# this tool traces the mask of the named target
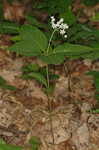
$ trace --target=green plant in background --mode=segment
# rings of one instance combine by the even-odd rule
[[[0,0],[0,19],[3,20],[3,5],[2,0]]]
[[[12,22],[6,21],[2,21],[0,24],[0,33],[3,34],[18,34],[19,33],[20,25],[16,24]]]
[[[88,75],[92,75],[94,79],[94,84],[96,89],[95,96],[95,97],[97,101],[96,107],[98,106],[98,108],[92,108],[94,109],[89,110],[90,113],[99,113],[99,108],[98,104],[99,106],[99,71],[91,71],[86,74]]]
[[[99,22],[99,12],[96,12],[95,15],[90,18],[91,21],[94,22]]]
[[[0,139],[0,150],[22,150],[27,147],[27,149],[32,150],[38,150],[40,143],[39,139],[36,137],[31,137],[31,139],[30,139],[28,144],[30,145],[24,146],[17,146],[8,144],[7,145],[3,139]]]
[[[0,150],[22,150],[22,147],[21,146],[17,146],[6,144],[4,140],[0,139]]]
[[[99,4],[99,0],[90,0],[92,1],[88,0],[82,0],[85,5],[89,6],[93,6],[97,4],[98,2]]]
[[[5,89],[12,90],[12,91],[17,89],[16,88],[16,87],[13,86],[8,84],[7,81],[0,76],[0,87]]]
[[[94,82],[96,90],[96,94],[95,95],[98,102],[99,100],[99,71],[91,71],[86,74],[88,75],[92,75],[94,79]]]
[[[29,143],[31,146],[30,150],[38,150],[39,146],[40,146],[40,142],[38,138],[34,136],[30,138],[32,139],[29,140]]]
[[[49,0],[45,0],[43,1],[36,4],[38,5],[35,5],[35,8],[39,8],[38,9],[47,11],[49,15],[51,15],[57,13],[61,13],[65,12],[68,7],[72,4],[72,0],[61,0],[63,1],[56,0],[52,1],[54,0],[47,1]]]
[[[89,112],[95,114],[99,114],[99,109],[92,109],[87,112]]]

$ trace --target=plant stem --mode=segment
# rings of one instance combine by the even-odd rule
[[[47,64],[46,68],[47,80],[47,90],[49,87],[49,73],[48,69],[49,71],[49,66]]]
[[[52,118],[51,114],[52,110],[51,100],[49,95],[49,91],[48,93],[50,85],[49,80],[49,67],[47,64],[46,68],[47,80],[47,88],[46,86],[47,90],[48,106],[49,113],[50,125],[50,132],[51,130],[53,145],[55,143],[54,140],[53,126]],[[49,40],[48,46],[46,51],[48,56],[49,53],[50,47],[50,46],[53,36],[56,31],[56,29],[53,30],[55,31],[53,31]]]
[[[56,29],[53,30],[55,31],[53,31],[49,40],[48,46],[47,49],[47,55],[49,52],[50,46],[53,36],[56,31]]]
[[[54,139],[53,126],[52,118],[51,114],[52,110],[51,100],[48,92],[49,88],[49,83],[50,85],[49,80],[49,70],[48,72],[49,68],[47,64],[46,68],[47,80],[47,92],[48,106],[49,115],[50,125],[50,129],[52,137],[52,141],[54,145],[54,142],[55,144]]]
[[[53,130],[53,126],[52,113],[51,115],[52,109],[51,100],[48,94],[47,96],[48,100],[48,104],[49,116],[50,126],[50,130],[52,138],[52,143],[54,144],[55,143]]]
[[[65,75],[67,72],[68,78],[68,91],[71,92],[71,71],[69,67],[70,67],[70,65],[65,63],[64,64]]]

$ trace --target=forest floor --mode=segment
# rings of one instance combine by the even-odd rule
[[[49,113],[48,105],[48,101],[47,97],[42,90],[42,87],[34,80],[23,80],[20,75],[22,74],[21,69],[24,64],[31,63],[37,63],[41,65],[41,63],[39,60],[32,58],[28,58],[17,56],[8,52],[9,51],[0,50],[0,75],[11,85],[17,87],[17,91],[12,91],[5,89],[0,88],[0,137],[4,139],[7,143],[17,145],[28,145],[28,140],[33,136],[37,136],[40,140],[40,145],[39,150],[99,150],[99,114],[87,112],[94,107],[98,107],[99,108],[94,97],[95,93],[95,89],[92,76],[86,75],[86,72],[93,70],[99,70],[99,62],[97,61],[93,63],[88,60],[78,60],[72,61],[68,63],[71,69],[71,78],[70,89],[68,89],[68,77],[65,73],[63,67],[56,67],[55,70],[60,76],[56,83],[56,86],[53,95],[51,98],[51,110]],[[10,44],[10,36],[6,35],[2,35],[0,41],[0,43],[6,46]]]

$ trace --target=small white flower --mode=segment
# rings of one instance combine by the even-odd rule
[[[58,22],[61,24],[62,22],[63,24],[64,19],[62,17]]]
[[[62,36],[63,34],[66,39],[67,37],[66,33],[65,35],[66,31],[64,31],[70,27],[66,24],[62,22],[65,20],[62,18],[57,22],[55,24],[55,20],[54,16],[51,16],[51,24],[53,29],[55,29],[59,30],[59,31]]]
[[[61,23],[59,22],[57,22],[56,25],[57,28],[59,28]]]
[[[60,29],[64,29],[63,26],[65,24],[61,23],[59,27]]]
[[[63,24],[63,28],[66,29],[70,28],[69,27],[67,24]]]
[[[67,38],[67,35],[64,35],[64,38]]]
[[[62,23],[63,25],[63,18],[62,18],[57,22],[57,26],[59,29]]]
[[[56,27],[55,20],[54,16],[51,16],[51,24],[53,29],[57,28]]]
[[[52,23],[52,28],[54,29],[58,28],[57,27],[55,23]]]
[[[51,20],[55,21],[55,20],[54,16],[51,16]]]
[[[60,34],[63,35],[66,33],[64,29],[62,30],[60,30]]]
[[[62,23],[59,27],[61,29],[68,29],[69,28],[67,24]]]

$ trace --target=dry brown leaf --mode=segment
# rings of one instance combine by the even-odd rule
[[[96,12],[98,12],[99,10],[99,3],[98,3],[94,6],[87,6],[79,0],[76,0],[73,4],[73,11],[75,14],[76,15],[80,14],[77,12],[81,11],[80,16],[79,15],[78,19],[80,23],[85,23],[89,21],[90,22],[91,22],[90,19],[91,17],[95,16]],[[93,22],[90,24],[94,24],[97,28],[99,28],[99,24],[96,23],[98,22]]]
[[[89,141],[90,143],[89,139],[90,140],[88,128],[86,123],[84,123],[81,127],[80,126],[74,134],[73,133],[72,140],[73,144],[76,146],[77,150],[89,150]]]
[[[24,19],[25,8],[24,5],[23,6],[20,2],[16,1],[12,1],[14,2],[11,4],[9,4],[7,0],[4,0],[3,8],[4,14],[5,19],[7,20],[14,21],[18,21],[19,22],[23,19]]]

